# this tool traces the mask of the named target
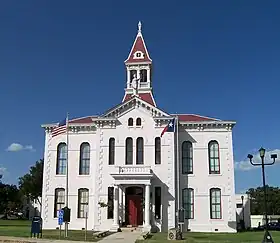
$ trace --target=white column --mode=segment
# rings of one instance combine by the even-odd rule
[[[130,84],[129,86],[130,82],[130,71],[127,67],[127,88],[130,88]]]
[[[144,230],[149,230],[151,229],[150,222],[150,185],[148,184],[149,185],[145,185],[145,219]]]
[[[149,83],[149,87],[150,87],[150,83],[151,79],[150,74],[150,69],[151,68],[147,69],[147,82]]]
[[[114,212],[113,222],[113,226],[111,230],[114,231],[118,231],[119,227],[119,187],[118,185],[114,185],[114,210],[113,214]]]

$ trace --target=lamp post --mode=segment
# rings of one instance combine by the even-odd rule
[[[254,163],[253,160],[253,155],[249,154],[247,156],[253,166],[261,166],[262,170],[263,189],[264,193],[264,200],[265,226],[265,233],[264,238],[262,242],[265,243],[274,243],[274,242],[269,232],[268,231],[268,224],[267,205],[267,195],[266,191],[265,172],[265,166],[268,165],[272,165],[274,164],[277,157],[277,154],[272,154],[271,156],[272,162],[270,163],[265,163],[264,161],[265,153],[265,149],[261,147],[259,150],[259,154],[261,159],[261,163]]]
[[[245,228],[245,214],[244,209],[245,211],[244,202],[244,197],[242,194],[241,198],[242,202],[242,213],[243,225],[242,226],[244,230]]]

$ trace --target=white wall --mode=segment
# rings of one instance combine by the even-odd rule
[[[159,136],[165,126],[156,127],[150,112],[140,106],[126,111],[122,116],[118,117],[117,126],[104,125],[103,127],[81,132],[71,132],[69,136],[69,206],[71,210],[71,216],[70,229],[80,229],[84,227],[85,220],[77,218],[78,188],[88,188],[90,196],[88,219],[88,229],[101,230],[111,228],[114,219],[107,219],[107,208],[100,208],[97,203],[101,201],[107,202],[107,188],[113,185],[114,181],[111,174],[117,171],[117,166],[125,166],[125,140],[128,136],[133,138],[133,146],[136,147],[136,137],[144,137],[144,165],[150,165],[156,177],[152,182],[151,192],[154,192],[154,186],[162,186],[162,218],[157,224],[160,229],[164,231],[175,226],[176,195],[176,171],[175,148],[174,144],[175,138],[173,133],[166,133],[162,138],[162,152],[160,165],[155,165],[154,138]],[[232,137],[231,131],[223,128],[215,129],[208,128],[203,130],[192,129],[182,130],[179,135],[179,144],[186,140],[193,141],[193,155],[194,175],[181,175],[180,186],[180,195],[183,188],[190,187],[194,189],[195,204],[194,209],[195,218],[185,222],[191,231],[203,231],[212,232],[217,230],[221,232],[235,232],[236,226],[236,204],[235,200]],[[58,226],[57,220],[54,216],[54,190],[59,187],[65,188],[66,182],[65,175],[56,175],[56,154],[57,145],[61,142],[65,142],[65,135],[60,135],[50,140],[48,132],[46,134],[45,157],[43,188],[43,202],[42,215],[45,229],[52,229]],[[212,140],[218,140],[220,148],[221,175],[209,175],[208,154],[208,143]],[[209,191],[211,187],[220,187],[222,192],[222,219],[216,220],[210,219],[210,203]],[[91,147],[91,160],[90,175],[79,175],[79,150],[82,142],[88,142]],[[115,165],[108,165],[108,145],[110,136],[115,138]],[[142,121],[141,127],[128,128],[127,123],[129,117],[133,117],[135,122],[137,117],[141,117]],[[136,155],[134,151],[133,162],[134,166]],[[179,153],[181,154],[181,145]]]
[[[180,182],[181,188],[189,187],[194,189],[194,199],[195,203],[194,208],[194,219],[189,219],[186,223],[191,231],[210,231],[214,232],[216,228],[220,232],[235,232],[236,228],[236,217],[235,213],[236,209],[235,202],[234,175],[232,144],[232,132],[225,129],[213,130],[215,129],[206,129],[202,131],[198,131],[197,129],[186,129],[181,131],[179,139],[180,149],[180,159],[181,157],[181,145],[183,141],[191,141],[193,144],[193,174],[186,175],[182,173]],[[210,203],[209,190],[213,187],[221,188],[222,200],[222,219],[210,219]],[[209,174],[209,167],[208,144],[211,140],[215,140],[219,143],[220,157],[220,164],[221,174]],[[182,170],[181,166],[180,162],[180,170]]]

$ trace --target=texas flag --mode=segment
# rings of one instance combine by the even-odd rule
[[[173,118],[163,130],[161,134],[161,138],[163,136],[165,132],[175,132],[175,118]]]

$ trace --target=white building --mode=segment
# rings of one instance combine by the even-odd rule
[[[70,121],[68,164],[69,164],[69,206],[71,210],[71,216],[70,229],[82,229],[85,224],[85,212],[88,204],[88,228],[96,230],[114,230],[128,225],[141,226],[146,230],[156,226],[161,232],[176,226],[177,190],[178,183],[180,195],[179,204],[186,209],[185,223],[187,228],[192,231],[217,232],[236,232],[236,203],[235,199],[232,130],[236,122],[221,120],[193,114],[179,114],[179,137],[178,141],[180,180],[179,184],[176,174],[177,170],[177,144],[176,133],[168,132],[161,137],[161,133],[168,123],[176,116],[160,109],[157,105],[153,95],[152,61],[147,50],[141,31],[141,24],[139,23],[137,35],[125,64],[127,72],[125,93],[122,102],[99,116],[91,116],[74,119]],[[56,210],[65,206],[66,168],[66,138],[65,134],[52,137],[51,132],[56,124],[43,125],[45,132],[45,161],[44,168],[42,217],[45,229],[52,229],[57,227]]]
[[[244,220],[244,225],[246,229],[251,227],[251,214],[250,203],[250,199],[249,194],[236,194],[236,206],[237,226],[238,224],[241,229],[242,220]]]

